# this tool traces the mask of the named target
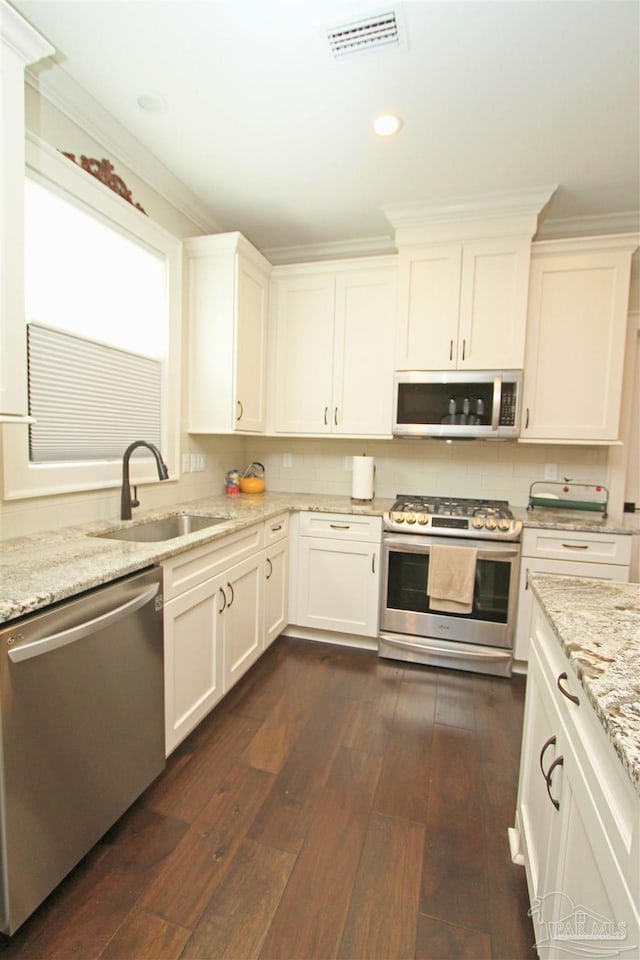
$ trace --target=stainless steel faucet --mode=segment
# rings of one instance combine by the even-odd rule
[[[132,508],[139,506],[136,487],[134,485],[134,496],[132,499],[129,474],[129,463],[131,455],[136,448],[145,447],[151,451],[156,461],[159,479],[164,480],[169,479],[168,470],[157,447],[153,444],[143,440],[137,440],[130,444],[125,451],[123,457],[122,487],[121,496],[121,520],[132,519]]]

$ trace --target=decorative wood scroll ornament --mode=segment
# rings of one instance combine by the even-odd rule
[[[89,158],[83,155],[78,160],[74,154],[62,151],[63,155],[81,167],[104,184],[110,189],[146,215],[145,211],[140,204],[133,201],[131,192],[124,181],[114,171],[113,165],[106,159],[99,160],[94,158]]]

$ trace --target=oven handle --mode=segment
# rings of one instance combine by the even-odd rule
[[[383,545],[388,548],[398,548],[404,553],[428,554],[433,543],[433,539],[429,539],[413,535],[385,535],[383,539]],[[477,560],[485,559],[511,561],[517,558],[520,553],[520,543],[509,544],[499,543],[494,545],[484,542],[482,546],[478,547]],[[476,546],[478,541],[470,539],[466,546]],[[441,541],[443,545],[447,545],[447,538],[442,536]]]
[[[498,649],[494,652],[482,650],[465,650],[463,644],[457,645],[455,650],[445,649],[439,646],[431,645],[423,640],[415,642],[393,638],[387,634],[381,636],[388,645],[411,651],[415,650],[425,652],[473,660],[497,660],[508,659],[512,656],[511,651]]]

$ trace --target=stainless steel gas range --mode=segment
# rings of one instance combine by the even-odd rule
[[[383,551],[379,651],[381,657],[502,676],[511,676],[522,522],[515,519],[506,501],[444,498],[427,496],[400,495],[384,516]]]

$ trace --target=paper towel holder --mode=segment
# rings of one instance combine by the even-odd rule
[[[352,491],[351,502],[354,504],[367,504],[372,502],[375,497],[375,480],[376,466],[374,461],[371,465],[372,470],[371,479],[371,496],[361,497],[354,496],[355,489],[355,483],[352,481]],[[354,456],[353,461],[355,467],[355,463],[358,458]],[[362,457],[365,458],[367,454],[363,454]],[[369,458],[373,461],[374,458]]]

